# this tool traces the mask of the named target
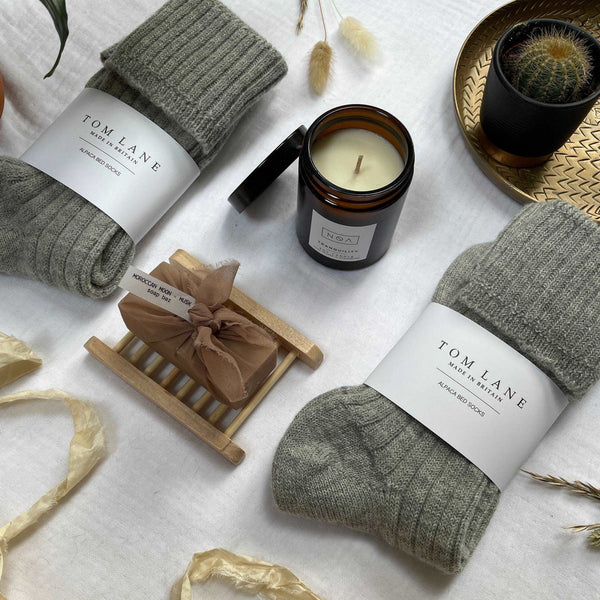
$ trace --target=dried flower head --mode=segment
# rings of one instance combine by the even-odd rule
[[[349,16],[341,20],[339,28],[340,33],[355,52],[360,56],[369,59],[375,58],[377,54],[377,47],[375,37],[360,21],[353,17]]]
[[[310,58],[309,67],[309,79],[311,86],[315,93],[320,95],[324,92],[330,77],[333,51],[326,40],[317,42],[313,48]]]
[[[589,534],[588,539],[589,543],[593,546],[596,547],[600,547],[600,528],[594,530]]]

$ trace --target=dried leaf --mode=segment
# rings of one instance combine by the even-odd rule
[[[296,34],[300,33],[303,27],[304,23],[304,18],[308,4],[308,0],[300,0],[300,9],[299,16],[296,28]]]
[[[344,17],[340,23],[339,29],[340,33],[359,56],[369,59],[375,58],[377,54],[377,45],[374,35],[358,20],[352,17]]]
[[[330,77],[331,65],[333,53],[331,47],[327,41],[319,41],[314,47],[311,53],[309,67],[309,78],[311,86],[315,93],[320,95],[324,92]]]
[[[66,7],[65,0],[40,0],[42,4],[46,7],[51,16],[60,40],[60,45],[58,54],[54,64],[49,72],[43,77],[46,78],[52,76],[59,63],[63,51],[69,34],[68,23],[68,17]]]

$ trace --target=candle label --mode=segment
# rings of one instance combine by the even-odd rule
[[[44,172],[82,196],[118,223],[131,237],[136,244],[192,183],[199,173],[199,168],[189,154],[168,134],[153,122],[125,103],[100,90],[86,88],[24,154],[22,160]]]
[[[500,489],[504,489],[568,403],[561,391],[541,370],[511,347],[482,327],[448,307],[434,303],[429,306],[368,378],[366,384],[378,391],[419,421],[484,472]]]
[[[352,226],[342,225],[325,218],[313,209],[312,213],[309,240],[309,246],[323,255],[336,260],[349,262],[363,260],[367,257],[376,227],[376,224],[364,226]]]

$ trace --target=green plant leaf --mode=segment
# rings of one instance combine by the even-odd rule
[[[44,77],[45,78],[52,76],[59,63],[65,45],[69,34],[68,23],[68,17],[66,7],[65,0],[39,0],[47,9],[51,16],[60,40],[60,46],[57,58],[51,69]]]

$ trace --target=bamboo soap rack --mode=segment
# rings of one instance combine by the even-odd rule
[[[245,406],[237,411],[219,402],[199,384],[150,348],[130,331],[111,348],[95,336],[90,338],[84,345],[87,351],[122,379],[236,466],[245,458],[245,451],[231,439],[277,382],[298,358],[314,370],[321,364],[323,356],[321,351],[316,345],[274,314],[235,287],[233,287],[227,307],[241,314],[268,331],[275,339],[279,352],[278,364]],[[168,259],[172,263],[177,263],[188,269],[203,267],[202,263],[183,250],[178,250]]]

